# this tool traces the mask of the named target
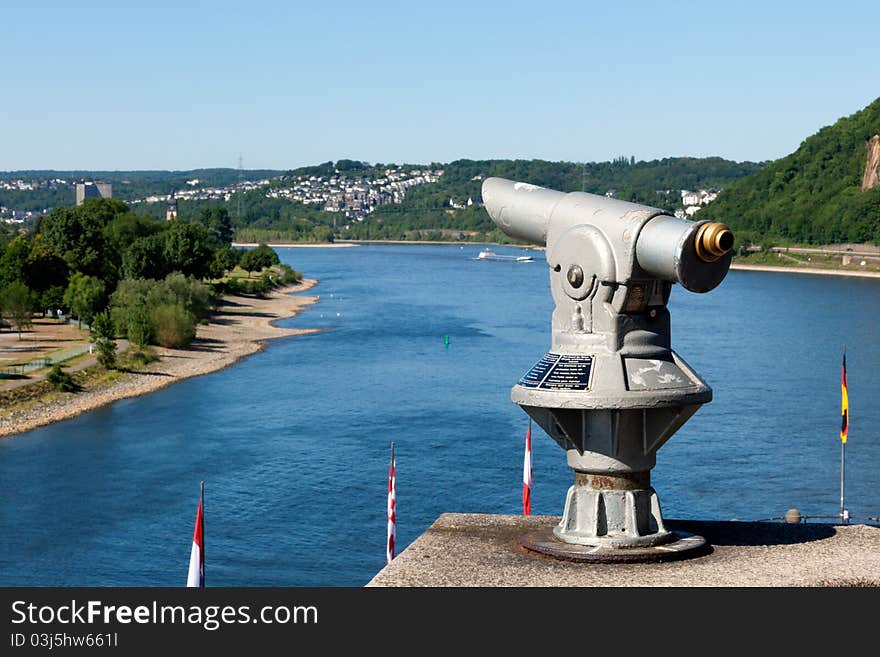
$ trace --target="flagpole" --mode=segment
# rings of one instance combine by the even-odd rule
[[[841,405],[842,423],[840,435],[841,441],[840,487],[840,521],[844,524],[848,524],[849,515],[845,506],[845,450],[848,434],[849,417],[848,388],[846,373],[846,345],[844,345],[843,356],[841,386],[841,390],[842,400]]]
[[[386,565],[391,563],[395,556],[396,530],[396,474],[395,451],[395,444],[391,440],[390,449],[390,459],[386,516],[387,525],[386,542]]]
[[[202,564],[206,563],[205,562],[205,551],[204,547],[205,543],[204,528],[204,482],[203,479],[200,483],[200,503],[202,510],[202,537],[201,556]],[[205,587],[204,580],[205,582],[204,573],[204,564],[202,567],[202,587]]]
[[[846,443],[841,441],[841,463],[840,494],[840,517],[842,522],[846,523],[845,512],[845,449]]]

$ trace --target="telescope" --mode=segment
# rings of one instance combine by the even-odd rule
[[[574,483],[568,490],[561,522],[551,530],[531,532],[519,540],[529,550],[564,559],[589,562],[665,561],[699,554],[707,546],[704,538],[665,527],[658,497],[649,480],[658,449],[712,396],[712,389],[671,349],[670,318],[667,306],[673,283],[695,293],[707,293],[722,282],[730,266],[734,236],[726,225],[710,221],[691,221],[673,216],[660,209],[581,192],[564,193],[521,182],[488,177],[481,187],[487,213],[501,230],[515,239],[545,246],[553,302],[551,349],[513,386],[510,397],[566,451],[568,464],[574,471]]]

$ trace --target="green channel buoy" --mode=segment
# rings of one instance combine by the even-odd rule
[[[444,339],[444,343],[446,347],[448,347],[450,342],[449,337],[448,335],[445,335]]]

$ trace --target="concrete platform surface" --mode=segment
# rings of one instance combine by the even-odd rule
[[[702,586],[726,587],[833,586],[880,586],[880,527],[866,525],[788,524],[765,522],[707,521],[667,521],[667,527],[701,535],[711,544],[711,551],[705,555],[681,561],[655,564],[590,564],[567,562],[532,554],[517,544],[517,539],[524,533],[557,524],[559,517],[446,513],[442,515],[432,526],[369,582],[367,586],[397,587],[414,586],[550,587],[573,586],[595,587]]]

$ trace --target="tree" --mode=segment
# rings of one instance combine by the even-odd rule
[[[26,236],[20,235],[11,240],[0,258],[0,284],[6,283],[7,284],[17,281],[25,282],[25,278],[27,267],[27,262],[31,249],[30,243]]]
[[[40,309],[54,311],[64,304],[64,294],[66,288],[60,285],[55,285],[45,290],[40,296]]]
[[[209,266],[214,256],[207,230],[204,225],[196,222],[188,222],[181,219],[175,219],[167,223],[169,227],[161,234],[164,238],[163,253],[168,273],[176,271],[201,279],[206,277],[209,273]]]
[[[98,362],[107,369],[111,369],[115,368],[116,358],[116,348],[114,324],[109,312],[106,310],[95,315],[91,327],[91,336],[92,340],[96,345],[98,352]]]
[[[101,310],[105,297],[105,284],[98,278],[77,272],[71,276],[70,282],[64,296],[64,304],[72,310],[73,314],[78,318],[80,327],[83,321],[90,323],[95,314]]]
[[[70,269],[96,276],[101,275],[103,268],[102,257],[104,253],[103,225],[99,215],[82,210],[82,206],[74,208],[66,207],[56,208],[40,220],[37,229],[55,254],[62,258]]]
[[[227,209],[224,207],[215,206],[201,209],[197,221],[204,225],[208,232],[209,237],[215,242],[217,246],[230,246],[233,236],[233,231],[232,222]]]
[[[153,235],[162,229],[163,223],[148,216],[142,216],[129,211],[123,214],[116,215],[103,229],[102,233],[106,244],[105,256],[111,260],[118,277],[124,277],[124,257],[126,252],[133,243],[139,239]]]
[[[164,253],[164,238],[162,234],[158,234],[137,239],[132,242],[124,252],[122,259],[122,273],[124,279],[151,279],[158,280],[163,278],[169,272]]]
[[[34,301],[34,296],[30,289],[23,283],[16,280],[5,288],[2,295],[2,304],[3,314],[9,318],[18,332],[19,341],[23,330],[30,328]]]
[[[68,268],[64,260],[57,256],[39,233],[30,242],[30,250],[27,257],[24,274],[26,283],[36,294],[41,295],[51,288],[57,286],[66,286],[68,282]]]
[[[249,279],[252,272],[262,271],[263,269],[279,263],[280,262],[276,252],[265,244],[261,244],[256,248],[245,252],[242,256],[239,265],[247,272]]]
[[[225,246],[215,251],[214,257],[210,265],[210,277],[217,279],[222,278],[227,272],[233,270],[239,262],[243,251]]]

